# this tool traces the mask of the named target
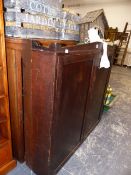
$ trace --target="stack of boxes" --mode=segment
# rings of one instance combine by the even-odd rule
[[[40,0],[6,0],[4,1],[5,11],[5,27],[6,35],[8,36],[26,38],[40,38],[51,39],[70,40],[74,40],[78,41],[79,39],[79,26],[77,23],[79,22],[79,18],[76,14],[72,14],[68,11],[62,10],[61,6],[61,0],[44,0],[46,1]]]
[[[62,31],[58,34],[60,34],[59,37],[60,40],[74,40],[79,41],[79,26],[78,24],[80,20],[80,17],[75,14],[74,14],[67,10],[63,10],[61,14],[60,21],[60,31]]]

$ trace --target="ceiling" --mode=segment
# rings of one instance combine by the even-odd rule
[[[131,0],[63,0],[63,2],[66,6],[70,5],[68,6],[74,6],[72,5],[76,6],[87,5],[99,4],[103,4],[104,2],[104,4],[107,3],[105,4],[114,3],[122,3],[123,1],[123,3],[127,2],[131,2]]]

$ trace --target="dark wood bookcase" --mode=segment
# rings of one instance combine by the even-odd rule
[[[7,79],[6,60],[5,47],[4,34],[4,30],[3,15],[3,11],[2,0],[0,0],[0,175],[4,175],[11,169],[16,166],[16,162],[13,160],[12,155],[11,135],[10,128],[10,118],[9,111],[8,94],[8,88]]]

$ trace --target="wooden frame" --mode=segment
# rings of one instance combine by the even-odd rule
[[[8,89],[7,76],[6,63],[5,44],[4,35],[4,31],[3,12],[3,8],[2,4],[3,2],[4,1],[0,0],[0,47],[1,45],[0,52],[0,175],[4,175],[10,170],[16,166],[16,161],[13,160],[12,153],[11,137],[10,126],[10,119],[9,110],[8,93]]]

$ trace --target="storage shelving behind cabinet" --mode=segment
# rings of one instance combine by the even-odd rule
[[[9,113],[8,94],[8,88],[7,79],[6,60],[5,50],[4,31],[3,14],[3,10],[2,1],[0,1],[0,175],[5,175],[8,171],[14,167],[15,167],[16,163],[13,159],[12,156],[11,136],[10,127],[10,119]]]

